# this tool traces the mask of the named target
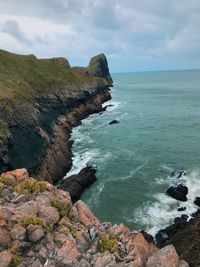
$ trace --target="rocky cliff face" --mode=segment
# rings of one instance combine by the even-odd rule
[[[84,73],[79,73],[71,67],[68,61],[64,58],[43,59],[39,60],[34,55],[22,56],[13,54],[0,50],[0,164],[0,172],[11,169],[26,167],[30,173],[54,183],[64,176],[71,166],[71,144],[69,140],[72,127],[77,126],[80,120],[92,113],[101,111],[102,103],[110,99],[109,87],[112,83],[110,76],[106,58],[104,55],[97,56],[92,64],[97,65],[98,72],[88,74]]]
[[[187,262],[180,261],[175,249],[172,245],[159,249],[147,242],[142,234],[136,231],[132,232],[122,224],[113,226],[108,222],[101,223],[81,200],[72,204],[69,193],[57,189],[47,182],[42,181],[38,181],[30,177],[25,169],[20,169],[2,174],[0,178],[0,264],[1,267],[17,266],[22,267],[37,267],[41,266],[54,267],[144,267],[188,267]]]

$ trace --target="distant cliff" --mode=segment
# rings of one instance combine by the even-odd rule
[[[21,167],[26,167],[30,173],[54,183],[64,176],[71,166],[71,142],[68,143],[72,127],[77,125],[83,118],[92,113],[101,111],[102,107],[102,103],[110,99],[109,87],[112,86],[112,80],[110,75],[106,57],[102,54],[91,59],[89,66],[80,70],[71,67],[67,59],[63,58],[42,59],[38,59],[33,55],[24,56],[15,54],[0,50],[0,172]]]

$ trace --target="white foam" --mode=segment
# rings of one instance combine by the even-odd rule
[[[73,158],[72,156],[73,165],[71,169],[64,178],[65,179],[70,176],[79,172],[85,167],[89,164],[90,166],[90,164],[94,165],[92,159],[94,159],[99,153],[100,152],[96,149],[92,149],[94,150],[87,151],[81,154],[77,152],[75,152]]]
[[[194,203],[194,198],[200,196],[200,175],[199,171],[193,171],[188,175],[184,176],[180,179],[173,179],[169,176],[165,179],[161,178],[156,180],[158,184],[166,184],[166,190],[168,186],[181,183],[187,186],[189,191],[187,197],[188,198],[187,202],[181,202],[174,199],[170,197],[164,193],[154,194],[155,201],[153,202],[144,203],[143,207],[136,210],[133,215],[136,222],[141,223],[146,227],[146,231],[154,236],[161,229],[163,229],[170,225],[176,217],[180,217],[183,214],[187,214],[191,219],[191,214],[197,211],[197,207]],[[177,209],[181,207],[186,207],[186,211],[178,211]]]

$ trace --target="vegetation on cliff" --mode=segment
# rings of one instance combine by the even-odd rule
[[[61,117],[81,106],[81,114],[76,113],[77,121],[94,111],[100,110],[102,103],[110,98],[108,91],[111,84],[109,71],[105,55],[96,58],[96,61],[100,60],[102,64],[96,63],[98,74],[92,75],[87,75],[83,72],[78,72],[70,66],[69,62],[64,58],[38,59],[33,55],[18,55],[0,49],[0,172],[7,170],[11,168],[24,167],[28,168],[31,173],[41,175],[47,179],[52,180],[52,177],[57,176],[57,179],[61,178],[70,167],[70,151],[62,151],[62,158],[53,157],[55,153],[51,152],[51,162],[58,161],[60,172],[56,172],[56,167],[52,165],[52,171],[50,165],[48,171],[46,165],[46,161],[50,161],[48,151],[53,145],[58,146],[57,141],[61,147],[61,138],[58,140],[55,137],[55,127]],[[91,106],[91,101],[100,94],[103,96]],[[61,136],[66,146],[67,138],[63,139],[64,128]],[[84,111],[82,106],[88,102],[88,106]],[[75,124],[75,118],[71,118],[70,123]],[[69,167],[64,167],[65,160],[65,166],[69,165]],[[72,126],[68,126],[68,130]]]

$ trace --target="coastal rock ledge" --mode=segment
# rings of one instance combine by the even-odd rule
[[[99,221],[84,203],[80,200],[72,204],[69,193],[61,190],[56,189],[53,185],[45,181],[39,181],[30,177],[26,169],[17,169],[18,170],[3,173],[0,177],[0,251],[1,267],[15,266],[24,267],[38,267],[42,266],[51,267],[143,267],[188,267],[188,264],[179,258],[174,247],[169,245],[161,249],[156,248],[155,245],[148,243],[142,234],[136,231],[131,231],[122,224],[113,226],[110,222],[99,223]]]

